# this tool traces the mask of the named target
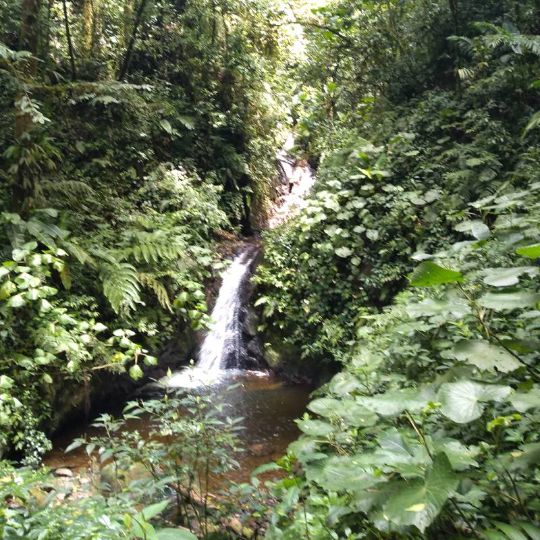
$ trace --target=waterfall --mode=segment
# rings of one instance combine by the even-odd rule
[[[211,327],[205,337],[198,354],[198,361],[195,366],[176,373],[165,382],[170,387],[195,387],[216,382],[224,375],[224,371],[242,367],[242,360],[246,355],[246,349],[243,338],[243,314],[245,298],[243,296],[244,286],[248,281],[251,274],[250,269],[257,254],[255,247],[247,246],[237,255],[224,273],[216,302],[211,314]]]
[[[257,250],[252,246],[246,246],[239,252],[222,276],[222,282],[215,305],[211,314],[212,325],[205,337],[197,356],[198,360],[196,365],[175,373],[164,381],[167,386],[174,387],[192,388],[216,383],[238,373],[237,369],[258,369],[262,351],[259,344],[254,347],[252,342],[247,346],[244,340],[244,321],[246,306],[245,286],[249,281],[251,266],[257,254]],[[296,214],[307,205],[307,198],[315,182],[314,172],[306,161],[292,157],[291,152],[294,147],[294,136],[290,133],[284,146],[276,156],[279,167],[281,183],[276,190],[276,198],[268,220],[268,228],[275,228]]]
[[[240,362],[243,353],[242,328],[240,317],[242,307],[241,288],[249,274],[250,267],[255,255],[248,248],[237,255],[230,266],[224,274],[214,309],[211,314],[213,325],[206,336],[200,349],[197,367],[205,371],[212,372],[230,367],[235,368],[241,367]]]
[[[315,183],[315,177],[314,172],[306,161],[294,158],[290,153],[294,147],[294,135],[290,133],[283,147],[276,156],[280,172],[281,184],[277,189],[277,197],[272,210],[268,222],[268,227],[272,229],[280,225],[295,215],[303,208],[307,205],[307,199]]]

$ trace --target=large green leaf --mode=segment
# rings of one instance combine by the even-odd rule
[[[383,506],[383,512],[386,519],[400,526],[415,526],[423,533],[441,511],[444,505],[456,488],[458,483],[458,478],[451,468],[450,463],[445,454],[438,454],[435,458],[433,464],[426,472],[425,478],[409,481],[400,480],[395,483],[393,493]]]
[[[360,389],[362,386],[361,382],[353,375],[347,371],[343,371],[343,372],[336,374],[332,379],[329,384],[331,392],[340,396],[344,396],[349,394],[354,391]]]
[[[425,387],[420,389],[408,388],[390,391],[370,397],[360,397],[356,399],[360,404],[377,413],[384,416],[394,416],[400,413],[406,409],[413,411],[422,409],[435,397],[432,388]]]
[[[452,351],[453,356],[458,360],[472,364],[482,370],[487,371],[497,370],[504,373],[510,372],[515,370],[522,366],[521,362],[503,348],[480,339],[468,340],[461,341],[455,345]]]
[[[464,380],[457,382],[443,384],[438,393],[438,400],[442,403],[441,412],[456,423],[468,423],[480,417],[484,410],[483,402],[492,401],[500,401],[509,396],[512,390],[509,386],[480,384],[469,380]]]
[[[525,412],[532,408],[540,408],[540,386],[536,386],[527,392],[516,392],[511,396],[510,401],[517,411],[521,412]]]
[[[474,459],[480,452],[480,448],[475,446],[468,447],[458,440],[454,439],[447,439],[433,438],[432,445],[435,451],[445,453],[449,460],[453,470],[460,471],[468,469],[472,466],[478,466],[478,462]]]
[[[487,293],[480,297],[478,302],[481,306],[498,311],[511,310],[521,308],[534,307],[540,300],[540,294],[530,290],[522,290],[508,293]]]
[[[166,500],[150,505],[142,509],[140,513],[146,521],[151,519],[163,512],[170,502],[167,500]]]
[[[465,232],[470,234],[479,240],[484,240],[490,237],[490,229],[480,220],[472,220],[459,223],[454,229],[460,232]]]
[[[518,284],[520,276],[527,273],[531,277],[538,274],[538,268],[529,266],[524,266],[522,267],[500,268],[490,268],[485,271],[484,283],[491,286],[500,287],[512,286]]]
[[[334,428],[331,424],[319,420],[307,419],[297,420],[297,423],[301,431],[308,435],[316,437],[324,437],[334,432]]]
[[[534,244],[517,248],[516,251],[517,254],[533,259],[540,258],[540,243],[538,244]]]
[[[326,489],[334,491],[349,491],[356,492],[365,490],[380,482],[384,481],[384,477],[375,474],[374,468],[364,464],[361,456],[335,456],[329,459],[317,478],[314,478],[320,485]]]
[[[410,282],[413,287],[430,287],[448,283],[463,282],[463,277],[460,272],[442,267],[431,261],[425,261],[418,266],[410,277]]]
[[[354,400],[348,399],[319,398],[313,401],[308,405],[308,409],[317,414],[326,418],[338,417],[344,419],[349,425],[356,426],[369,426],[374,425],[377,420],[377,416],[373,412]]]
[[[427,298],[417,303],[407,303],[406,310],[409,316],[416,318],[424,316],[429,317],[436,317],[442,321],[446,321],[447,318],[458,319],[463,318],[471,312],[470,306],[462,299],[456,296],[450,296],[440,299]]]

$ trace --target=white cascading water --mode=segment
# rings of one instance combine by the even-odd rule
[[[235,359],[233,367],[238,367],[238,356],[242,348],[241,337],[242,330],[240,318],[241,302],[240,288],[249,270],[253,257],[249,250],[240,253],[234,260],[223,276],[222,284],[210,319],[215,323],[207,335],[200,349],[197,368],[210,372],[227,368],[225,363],[230,356]]]
[[[242,306],[241,288],[249,274],[251,265],[256,255],[252,248],[248,247],[235,257],[228,269],[223,273],[221,285],[215,305],[211,314],[212,325],[205,338],[199,352],[196,366],[174,374],[167,382],[168,387],[195,387],[216,382],[221,378],[225,369],[229,367],[238,368],[239,361],[243,347],[242,340],[242,324],[240,318]]]
[[[306,161],[293,158],[290,153],[295,144],[294,135],[290,133],[283,147],[277,155],[277,159],[281,172],[283,182],[278,192],[278,197],[270,216],[268,223],[268,227],[272,229],[280,225],[298,213],[303,208],[307,205],[307,198],[315,183],[315,176],[313,171]]]

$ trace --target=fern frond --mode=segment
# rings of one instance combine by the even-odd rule
[[[460,68],[457,70],[457,74],[460,80],[464,81],[469,80],[474,78],[475,72],[473,69],[469,68]]]
[[[457,49],[464,54],[468,56],[472,57],[475,51],[474,43],[471,39],[461,36],[449,36],[448,40],[456,45]]]
[[[89,264],[92,266],[96,266],[96,261],[89,252],[80,246],[68,240],[62,241],[62,247],[81,264]]]
[[[495,527],[482,531],[481,532],[481,537],[490,540],[514,540],[518,539],[523,540],[540,540],[540,527],[526,522],[515,522],[510,524],[499,522],[494,522]]]
[[[100,269],[100,276],[102,280],[103,290],[105,296],[110,303],[114,311],[118,313],[125,312],[135,309],[136,304],[141,302],[140,293],[140,288],[137,271],[133,266],[127,263],[118,262],[114,264],[110,263],[103,264]]]
[[[153,291],[161,306],[165,309],[172,312],[172,304],[170,300],[169,295],[164,285],[157,279],[152,274],[144,273],[139,273],[138,278],[140,283],[148,288]]]
[[[181,237],[176,236],[172,238],[161,231],[150,232],[142,231],[131,232],[131,239],[132,245],[123,250],[125,258],[133,257],[137,262],[156,263],[162,260],[173,260],[181,257],[185,255],[186,245],[184,241]]]
[[[101,260],[106,263],[113,265],[117,264],[120,260],[118,253],[114,251],[107,249],[93,246],[90,251],[92,255],[96,258]]]
[[[41,182],[41,186],[44,192],[49,195],[52,195],[63,198],[70,202],[79,202],[81,197],[86,197],[94,195],[95,191],[90,186],[83,182],[77,181],[54,181],[46,180]]]
[[[522,137],[523,138],[532,130],[539,127],[540,125],[540,111],[537,111],[531,118],[524,130]]]

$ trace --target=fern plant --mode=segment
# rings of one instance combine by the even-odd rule
[[[136,268],[129,263],[113,261],[100,264],[100,277],[102,281],[103,291],[104,295],[109,301],[113,309],[118,313],[126,313],[131,310],[135,310],[137,305],[141,303],[139,276]]]
[[[494,522],[494,527],[492,528],[481,531],[481,537],[487,540],[540,540],[540,527],[530,523],[518,521],[510,524],[501,522]]]

